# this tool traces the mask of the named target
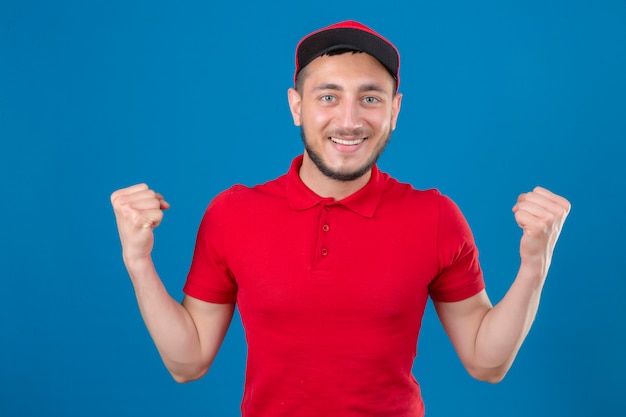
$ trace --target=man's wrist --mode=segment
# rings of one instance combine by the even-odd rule
[[[153,264],[152,259],[150,255],[136,256],[131,255],[123,254],[124,263],[129,273],[143,271],[147,269],[153,269]]]

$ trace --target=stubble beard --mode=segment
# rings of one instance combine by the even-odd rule
[[[322,174],[331,179],[342,182],[348,182],[358,179],[370,171],[384,151],[391,138],[391,130],[384,139],[380,148],[375,151],[368,161],[359,168],[350,172],[346,172],[334,170],[326,164],[320,154],[314,151],[309,144],[306,138],[302,125],[300,131],[301,138],[304,144],[305,150],[313,163]]]

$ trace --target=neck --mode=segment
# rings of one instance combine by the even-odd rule
[[[323,174],[307,156],[306,151],[299,171],[299,175],[304,184],[315,193],[321,197],[328,198],[332,198],[338,201],[343,199],[353,194],[365,186],[371,178],[371,169],[362,176],[352,181],[341,181],[330,178]]]

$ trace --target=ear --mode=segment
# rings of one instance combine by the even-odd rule
[[[288,93],[288,100],[290,109],[293,119],[295,126],[301,126],[302,123],[301,118],[301,104],[302,102],[300,94],[293,88],[289,88]]]
[[[392,104],[392,117],[391,126],[392,130],[395,130],[399,113],[400,111],[402,98],[402,94],[399,94],[399,93],[394,96]]]

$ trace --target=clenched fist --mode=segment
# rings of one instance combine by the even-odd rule
[[[138,184],[114,192],[111,196],[111,201],[115,214],[123,252],[124,260],[127,262],[149,257],[153,248],[154,240],[153,229],[159,225],[163,217],[163,210],[168,209],[170,205],[164,200],[163,196],[150,189],[146,184]]]
[[[525,193],[520,195],[513,209],[517,223],[522,228],[523,232],[520,244],[520,255],[523,262],[542,266],[547,273],[555,246],[566,218],[570,211],[571,205],[566,199],[553,193],[543,187],[537,187],[531,192]]]

